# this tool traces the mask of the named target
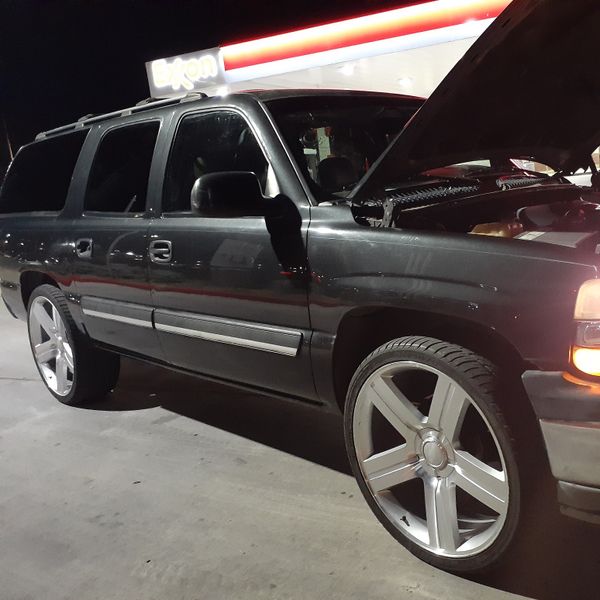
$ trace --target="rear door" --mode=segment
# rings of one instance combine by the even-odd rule
[[[168,362],[207,375],[306,397],[315,397],[309,353],[310,332],[305,271],[305,243],[309,214],[307,203],[293,186],[282,190],[272,160],[247,116],[232,107],[188,113],[180,117],[167,165],[161,215],[150,224],[150,273],[155,309],[155,325]],[[277,225],[268,227],[264,217],[211,218],[195,216],[190,211],[190,193],[195,180],[201,175],[217,171],[252,171],[259,177],[265,195],[274,196],[289,207],[295,224],[292,230],[280,231]]]
[[[101,126],[96,133],[100,138],[91,166],[78,219],[71,234],[71,240],[75,250],[73,270],[77,292],[80,298],[85,327],[92,338],[100,342],[136,353],[160,359],[162,354],[152,322],[152,303],[148,277],[148,261],[147,252],[150,215],[147,209],[147,200],[154,190],[150,181],[154,152],[161,127],[160,119],[146,119],[129,124]]]

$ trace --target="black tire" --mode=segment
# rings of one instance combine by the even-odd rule
[[[75,406],[97,401],[102,399],[115,388],[119,377],[120,369],[120,357],[115,354],[101,350],[93,346],[88,338],[77,327],[72,317],[64,294],[57,288],[48,284],[44,284],[33,290],[28,303],[28,324],[30,345],[38,371],[48,390],[56,399],[65,404]],[[55,307],[64,325],[64,333],[72,351],[73,368],[69,381],[69,391],[65,394],[58,393],[49,386],[41,367],[35,355],[32,331],[32,307],[35,303],[39,303],[41,298],[49,302]]]
[[[505,418],[497,402],[501,389],[494,365],[485,359],[462,347],[431,338],[413,336],[393,340],[372,352],[359,366],[349,386],[346,401],[344,419],[345,441],[352,469],[361,490],[371,509],[390,534],[415,555],[426,562],[444,570],[460,574],[481,572],[500,562],[513,542],[521,514],[523,476],[517,465],[517,445]],[[359,392],[369,377],[382,367],[404,361],[425,365],[442,373],[460,385],[485,418],[495,437],[503,455],[510,499],[502,527],[491,545],[473,556],[448,558],[435,553],[414,542],[385,514],[366,481],[359,464],[355,444],[353,423]]]

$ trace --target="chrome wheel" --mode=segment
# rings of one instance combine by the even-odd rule
[[[28,320],[31,345],[35,361],[44,380],[49,389],[60,396],[67,396],[73,387],[75,371],[73,350],[68,338],[65,325],[57,308],[50,300],[42,296],[38,296],[31,303]]]
[[[366,379],[358,392],[351,423],[354,448],[358,465],[369,492],[388,520],[407,538],[425,550],[441,557],[454,558],[473,557],[490,547],[501,533],[507,517],[510,498],[506,462],[496,435],[480,408],[463,388],[451,377],[429,365],[412,361],[396,361],[379,368]]]

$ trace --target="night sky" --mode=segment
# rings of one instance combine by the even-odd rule
[[[0,0],[0,177],[9,161],[3,122],[4,118],[13,149],[31,140],[37,132],[71,122],[85,114],[106,112],[131,105],[149,95],[144,63],[155,58],[164,57],[369,13],[413,3],[400,0],[304,0],[295,2],[266,0],[244,2],[233,0],[176,1],[156,0]]]

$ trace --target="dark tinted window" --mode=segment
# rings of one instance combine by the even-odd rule
[[[84,206],[85,211],[137,213],[145,211],[148,180],[151,163],[159,127],[158,121],[123,127],[109,131],[101,141],[91,171]]]
[[[205,173],[228,171],[251,171],[257,175],[264,190],[266,186],[268,163],[254,135],[245,119],[235,112],[211,112],[187,115],[180,124],[169,160],[163,206],[164,212],[183,211],[190,211],[190,193],[195,180]]]
[[[80,131],[37,142],[21,149],[15,158],[7,174],[0,192],[0,213],[6,213],[40,211],[59,211],[63,209],[76,162],[87,133]]]

